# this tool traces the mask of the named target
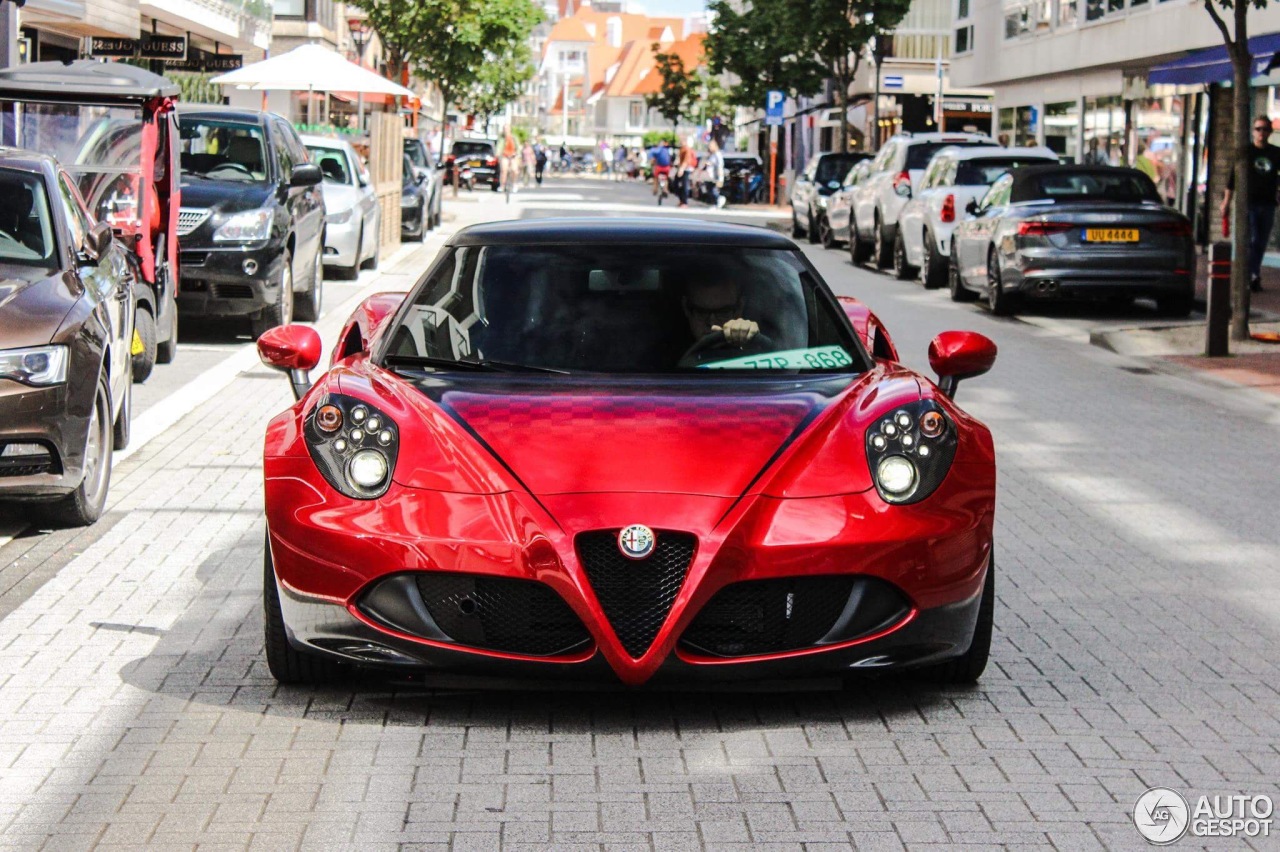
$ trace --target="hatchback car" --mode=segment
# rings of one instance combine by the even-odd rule
[[[44,522],[59,526],[84,526],[98,519],[103,510],[110,482],[112,449],[124,449],[130,434],[132,381],[131,346],[134,332],[136,279],[124,247],[114,240],[109,223],[93,221],[73,181],[51,156],[10,148],[0,149],[0,271],[0,499],[22,501],[26,510]]]
[[[953,300],[974,299],[975,291],[985,295],[993,314],[1012,314],[1025,300],[1102,299],[1126,303],[1137,297],[1154,298],[1160,311],[1169,316],[1185,317],[1193,307],[1195,257],[1191,223],[1183,214],[1164,206],[1151,179],[1136,169],[1105,166],[1052,166],[1023,167],[998,179],[980,202],[970,202],[970,216],[955,227],[949,275]]]
[[[179,109],[182,208],[179,215],[180,262],[183,281],[178,306],[187,314],[245,316],[251,319],[255,334],[293,319],[316,320],[322,301],[325,212],[320,168],[308,161],[307,151],[289,123],[279,115],[250,110],[200,106]]]
[[[415,170],[409,154],[404,154],[402,160],[401,227],[401,240],[422,241],[425,237],[430,220],[427,179]]]
[[[796,176],[791,195],[792,219],[792,237],[807,236],[810,243],[818,243],[820,239],[820,223],[826,211],[830,196],[842,186],[842,179],[855,164],[872,158],[870,154],[860,153],[820,153],[811,157],[804,170]]]
[[[500,189],[500,172],[497,154],[497,142],[490,140],[463,139],[454,142],[446,159],[446,182],[451,181],[453,169],[460,164],[470,168],[476,185],[487,181],[495,192]]]
[[[945,285],[949,258],[951,233],[970,202],[983,196],[991,184],[1002,175],[1020,166],[1058,163],[1058,156],[1046,147],[1005,148],[997,146],[942,148],[934,156],[911,199],[902,209],[895,239],[892,266],[897,278],[908,278],[918,270],[924,286],[931,289]]]
[[[842,180],[842,186],[829,197],[825,214],[819,221],[819,237],[824,248],[834,248],[849,241],[852,217],[852,202],[857,189],[870,173],[872,160],[863,160],[852,167]]]
[[[973,133],[923,133],[896,135],[887,140],[875,157],[869,174],[854,193],[852,203],[853,217],[851,249],[857,263],[870,259],[878,267],[888,266],[897,230],[899,214],[917,187],[926,167],[936,152],[947,146],[975,146],[996,144],[989,136]]]
[[[263,578],[267,665],[280,682],[330,679],[363,667],[414,676],[450,672],[622,683],[741,681],[917,668],[941,682],[973,682],[986,666],[992,632],[995,460],[990,431],[954,403],[955,383],[991,367],[995,345],[970,331],[942,333],[929,348],[939,385],[901,366],[884,329],[859,303],[837,300],[794,242],[764,229],[663,219],[511,220],[456,232],[409,293],[379,294],[360,306],[339,335],[330,367],[313,386],[306,372],[320,360],[320,337],[305,325],[271,330],[258,341],[264,363],[288,371],[300,401],[268,424],[264,452],[266,535]]]
[[[313,163],[318,166],[323,176],[322,191],[325,208],[325,230],[324,261],[349,278],[355,278],[362,267],[377,269],[379,259],[380,237],[380,207],[367,170],[354,148],[345,140],[313,136],[301,136],[302,140]]]
[[[424,214],[424,225],[426,230],[431,230],[439,226],[442,220],[443,186],[443,169],[433,161],[428,146],[419,138],[406,138],[404,142],[404,151],[408,156],[416,176],[420,178],[426,203]]]

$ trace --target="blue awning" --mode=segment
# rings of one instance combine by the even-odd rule
[[[1190,52],[1180,58],[1154,67],[1148,74],[1148,84],[1192,85],[1229,82],[1233,77],[1233,71],[1225,45]],[[1250,54],[1253,58],[1251,77],[1261,76],[1267,74],[1280,51],[1280,32],[1253,37],[1249,41]]]

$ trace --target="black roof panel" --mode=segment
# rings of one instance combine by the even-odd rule
[[[144,69],[123,63],[80,60],[69,63],[50,61],[25,64],[0,70],[0,97],[15,97],[21,99],[83,102],[92,98],[142,101],[157,97],[177,97],[180,90],[176,83]]]
[[[796,245],[789,239],[767,228],[701,221],[690,218],[635,217],[631,218],[552,218],[504,221],[470,226],[456,233],[449,241],[449,245],[464,246],[502,244],[570,244],[587,243],[736,246],[745,248],[794,249]]]

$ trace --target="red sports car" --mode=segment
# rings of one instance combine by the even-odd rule
[[[310,327],[278,326],[258,341],[263,361],[290,373],[299,402],[269,423],[264,451],[267,536],[264,595],[267,661],[280,682],[329,680],[363,667],[417,675],[445,672],[548,679],[615,679],[625,684],[769,679],[914,667],[943,682],[973,681],[985,668],[992,634],[995,465],[990,431],[952,402],[957,382],[990,369],[996,347],[977,333],[947,332],[935,338],[928,353],[939,384],[902,367],[884,327],[861,303],[836,298],[792,241],[764,229],[663,220],[563,220],[503,222],[460,230],[408,294],[374,295],[350,317],[326,372],[313,386],[307,372],[320,361],[320,339]]]

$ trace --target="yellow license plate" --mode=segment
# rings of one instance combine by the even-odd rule
[[[1085,241],[1090,242],[1135,243],[1139,241],[1139,229],[1093,228],[1087,228],[1085,232]]]
[[[135,328],[131,344],[131,355],[137,355],[145,353],[145,346],[139,333]]]
[[[468,161],[468,166],[473,167],[478,167],[482,165],[482,161],[477,159]]]

